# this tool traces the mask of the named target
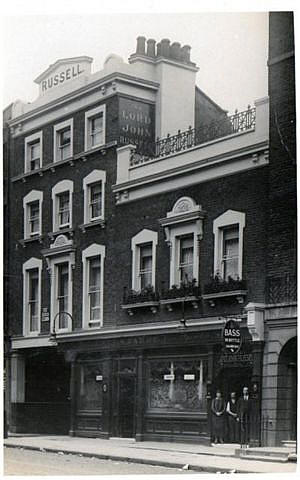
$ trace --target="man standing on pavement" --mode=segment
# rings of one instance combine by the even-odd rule
[[[250,423],[251,405],[251,401],[249,395],[249,389],[245,386],[243,389],[243,394],[239,399],[237,405],[237,411],[238,417],[240,424],[241,447],[246,446],[244,447],[249,448],[250,438]]]

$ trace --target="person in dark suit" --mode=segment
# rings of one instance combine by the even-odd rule
[[[229,442],[232,443],[238,443],[239,441],[239,426],[237,410],[237,405],[238,403],[235,392],[231,392],[229,401],[228,401],[226,409],[228,424],[228,430]]]
[[[213,400],[211,405],[212,417],[212,437],[214,440],[213,444],[217,444],[218,442],[223,443],[224,439],[224,428],[225,430],[224,414],[226,406],[220,390],[216,391],[216,396]]]
[[[249,448],[250,438],[250,425],[251,403],[248,386],[243,387],[243,391],[242,395],[239,399],[237,404],[237,408],[238,420],[240,423],[240,431],[241,447]]]

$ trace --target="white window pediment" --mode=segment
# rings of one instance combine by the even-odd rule
[[[198,282],[199,280],[199,241],[203,235],[203,220],[205,213],[202,209],[201,205],[199,205],[190,197],[180,197],[175,203],[172,209],[165,218],[159,220],[164,229],[166,241],[170,248],[170,287],[180,284],[181,252],[182,239],[189,237],[191,243],[190,250],[192,253],[192,257],[189,261],[191,265],[193,278]]]

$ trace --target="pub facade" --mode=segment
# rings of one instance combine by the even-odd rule
[[[40,89],[38,99],[31,104],[14,103],[12,118],[9,122],[10,199],[8,203],[10,230],[8,313],[10,343],[8,376],[10,405],[9,424],[11,432],[66,433],[78,436],[134,438],[138,440],[210,441],[210,403],[218,388],[227,400],[231,391],[241,394],[243,386],[248,386],[253,400],[254,410],[251,444],[262,444],[262,405],[264,386],[265,321],[267,278],[269,158],[269,102],[268,97],[256,100],[253,106],[230,115],[195,85],[197,66],[190,60],[190,47],[164,39],[156,44],[155,40],[138,37],[136,51],[126,64],[118,55],[108,55],[102,71],[91,74],[91,57],[79,57],[58,60],[36,79]]]

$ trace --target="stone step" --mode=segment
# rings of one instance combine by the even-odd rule
[[[268,455],[248,454],[244,454],[240,455],[240,457],[241,459],[257,461],[281,463],[286,463],[288,462],[288,458],[286,456],[285,458],[281,457]]]
[[[266,459],[269,457],[280,459],[287,460],[289,452],[289,451],[284,452],[279,450],[271,449],[265,450],[261,448],[260,449],[250,448],[248,449],[239,449],[235,451],[236,455],[241,457],[258,456]]]
[[[282,440],[281,442],[284,447],[294,448],[296,451],[296,440]]]

